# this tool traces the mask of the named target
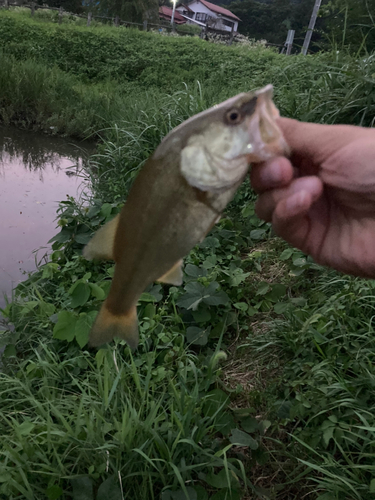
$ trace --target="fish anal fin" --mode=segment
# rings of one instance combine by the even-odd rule
[[[182,284],[183,277],[182,266],[183,261],[181,259],[166,273],[157,280],[159,282],[172,285],[179,286]]]
[[[111,220],[98,230],[88,244],[84,247],[83,252],[83,256],[88,260],[96,259],[109,260],[114,260],[114,256],[113,253],[115,237],[118,225],[119,219],[119,214]]]
[[[139,340],[137,310],[135,306],[130,309],[128,313],[118,315],[113,313],[108,309],[107,302],[105,301],[96,319],[89,336],[89,346],[97,347],[113,340],[113,338],[118,337],[126,341],[131,349],[134,349],[138,346]]]

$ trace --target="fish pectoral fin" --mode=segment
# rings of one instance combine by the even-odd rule
[[[166,273],[157,280],[159,282],[172,285],[179,286],[182,284],[183,277],[182,266],[183,261],[181,259]]]
[[[88,260],[98,259],[107,260],[114,260],[114,256],[113,253],[115,237],[119,221],[119,214],[111,220],[98,230],[88,244],[84,247],[83,252],[83,256]]]
[[[105,300],[89,335],[89,346],[97,347],[113,340],[113,338],[118,337],[126,341],[131,349],[135,349],[138,345],[139,341],[137,311],[136,306],[131,308],[128,313],[118,315],[113,313],[108,308]]]

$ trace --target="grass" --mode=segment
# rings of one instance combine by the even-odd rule
[[[109,287],[114,265],[88,262],[80,254],[91,233],[119,212],[136,172],[167,132],[191,115],[238,92],[274,81],[277,104],[283,115],[324,123],[373,124],[374,100],[371,91],[374,80],[374,55],[360,61],[344,53],[288,58],[266,51],[209,46],[198,40],[172,40],[152,34],[98,28],[97,35],[85,27],[55,26],[0,12],[0,38],[9,42],[1,55],[0,106],[2,121],[26,127],[83,137],[94,132],[102,139],[91,164],[95,198],[79,203],[71,198],[61,204],[57,219],[59,232],[52,240],[51,256],[15,290],[15,299],[3,311],[13,329],[5,327],[0,336],[0,346],[5,346],[4,369],[0,374],[0,499],[101,499],[105,497],[174,500],[231,500],[256,498],[330,500],[371,500],[374,493],[374,335],[373,326],[374,282],[351,278],[326,270],[273,236],[270,226],[254,216],[254,195],[245,182],[215,230],[185,258],[183,287],[153,285],[141,296],[138,308],[141,339],[140,347],[133,355],[121,341],[95,352],[86,347],[89,329]],[[78,48],[85,50],[97,50],[93,61],[78,59]],[[184,70],[190,59],[180,58],[183,52],[194,58],[198,52],[204,59]],[[21,25],[25,33],[21,41],[14,33]],[[126,56],[115,58],[126,41]],[[168,54],[159,71],[160,53]],[[151,40],[156,49],[153,57],[148,44]],[[40,55],[29,57],[37,46]],[[108,61],[115,64],[108,74]]]

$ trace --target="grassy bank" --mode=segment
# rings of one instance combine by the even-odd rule
[[[114,263],[91,263],[81,257],[81,250],[94,231],[119,211],[138,168],[169,130],[188,117],[232,94],[274,82],[278,106],[284,115],[320,122],[341,122],[371,125],[375,106],[371,91],[375,72],[375,57],[357,61],[348,55],[336,54],[287,58],[266,50],[249,51],[210,45],[198,40],[173,40],[130,30],[89,29],[41,23],[0,11],[0,38],[3,42],[0,81],[0,107],[3,121],[46,130],[81,136],[101,128],[102,141],[93,164],[95,198],[82,206],[72,199],[62,203],[58,217],[59,232],[52,241],[51,257],[16,290],[16,298],[4,311],[15,331],[2,331],[0,345],[6,345],[4,372],[0,373],[0,499],[119,499],[206,500],[269,499],[370,500],[374,494],[374,380],[373,282],[349,278],[326,270],[273,236],[270,226],[254,217],[254,195],[245,183],[217,227],[185,258],[183,287],[152,285],[139,299],[140,347],[134,354],[121,341],[97,351],[87,349],[88,331],[109,288]]]
[[[198,80],[202,85],[205,106],[210,106],[240,92],[258,88],[272,82],[275,86],[275,99],[283,115],[309,121],[329,123],[350,123],[368,126],[373,122],[375,102],[372,90],[374,84],[375,58],[371,55],[360,61],[344,53],[319,54],[313,57],[285,57],[263,47],[228,47],[207,43],[197,38],[170,38],[125,28],[117,29],[104,27],[90,28],[39,22],[19,14],[1,10],[0,15],[0,42],[2,47],[0,85],[0,105],[2,121],[77,136],[95,132],[111,125],[139,120],[134,111],[151,113],[160,111],[160,96],[183,89],[184,84],[191,86]]]

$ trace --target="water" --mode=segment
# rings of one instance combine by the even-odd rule
[[[34,270],[36,257],[40,259],[50,247],[47,243],[57,232],[55,219],[59,201],[66,199],[67,195],[76,197],[82,189],[83,178],[76,175],[82,167],[88,152],[92,152],[93,148],[85,144],[85,148],[71,140],[51,137],[10,128],[0,128],[0,299],[0,308],[5,306],[4,293],[11,297],[12,289],[21,281],[27,277],[27,273]],[[37,255],[33,252],[39,248]]]

